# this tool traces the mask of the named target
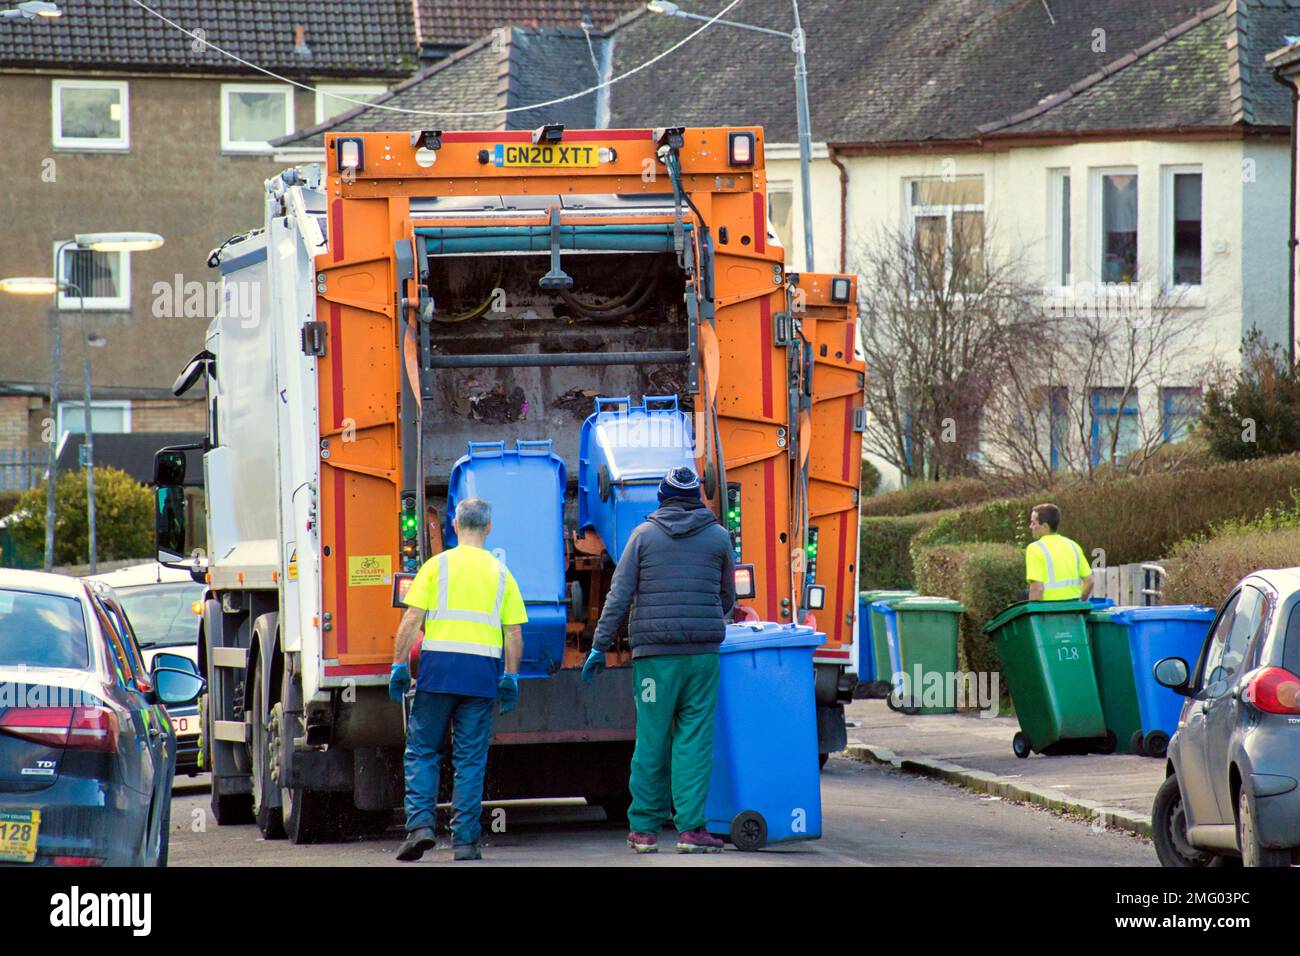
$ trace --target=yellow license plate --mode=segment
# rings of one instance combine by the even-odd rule
[[[540,167],[591,168],[599,165],[599,146],[592,144],[497,144],[494,153],[494,164],[499,167]]]
[[[0,810],[0,861],[30,863],[35,859],[40,819],[40,811],[34,810]]]

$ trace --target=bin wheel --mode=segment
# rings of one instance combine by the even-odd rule
[[[1118,745],[1117,735],[1111,730],[1107,729],[1097,748],[1097,753],[1107,755],[1115,753]]]
[[[1129,746],[1130,752],[1137,754],[1143,753],[1143,734],[1141,730],[1137,730],[1130,736]]]
[[[1157,730],[1146,734],[1143,739],[1143,753],[1150,757],[1159,758],[1165,758],[1170,738],[1168,734]]]
[[[1032,752],[1032,747],[1028,736],[1023,732],[1017,732],[1014,736],[1012,741],[1013,751],[1017,758],[1023,759],[1029,757]]]
[[[606,464],[601,464],[598,469],[597,475],[598,481],[598,491],[599,497],[602,502],[608,502],[611,492],[611,481],[609,469]]]
[[[738,850],[745,851],[757,851],[767,844],[767,825],[763,816],[756,811],[746,810],[734,817],[730,825],[729,834],[731,840]]]

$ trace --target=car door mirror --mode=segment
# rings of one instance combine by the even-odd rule
[[[1153,675],[1157,683],[1185,696],[1190,696],[1190,690],[1187,685],[1189,680],[1189,668],[1187,662],[1181,657],[1169,657],[1160,660],[1154,665]]]
[[[206,687],[206,681],[192,671],[164,667],[153,670],[153,678],[155,695],[159,703],[170,706],[178,706],[192,703],[202,694]]]
[[[182,655],[164,652],[155,655],[151,664],[151,671],[156,671],[161,668],[184,670],[197,674],[197,668],[192,660]]]

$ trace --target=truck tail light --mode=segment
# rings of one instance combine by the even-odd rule
[[[115,715],[106,708],[92,707],[15,707],[7,709],[0,717],[0,733],[28,740],[51,747],[110,752],[117,751],[118,727]]]
[[[734,572],[735,591],[737,600],[753,599],[756,595],[755,569],[753,565],[736,565]]]
[[[1254,674],[1248,682],[1243,694],[1244,700],[1258,709],[1268,713],[1293,715],[1300,714],[1300,678],[1285,669],[1276,667],[1266,667]]]
[[[347,171],[358,172],[363,169],[364,161],[364,150],[363,141],[359,138],[343,138],[336,141],[337,157],[337,167],[340,172]]]
[[[737,166],[752,166],[755,162],[755,135],[751,132],[730,132],[729,137],[728,157],[730,165]]]

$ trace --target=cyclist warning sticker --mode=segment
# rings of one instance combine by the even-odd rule
[[[374,555],[348,556],[348,583],[349,587],[366,586],[391,586],[392,576],[391,555]]]

